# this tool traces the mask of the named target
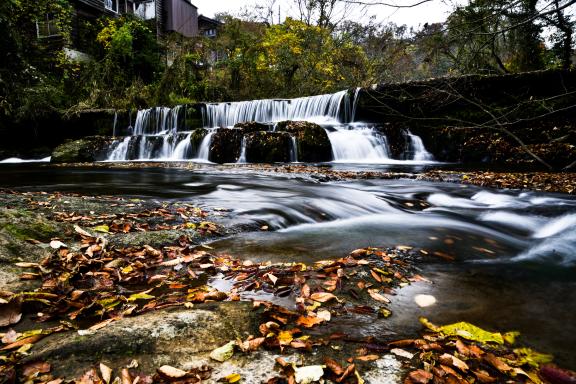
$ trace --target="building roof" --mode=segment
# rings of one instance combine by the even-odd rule
[[[223,23],[217,20],[207,17],[203,15],[199,15],[198,17],[198,21],[201,22],[210,23],[218,25],[224,24]]]

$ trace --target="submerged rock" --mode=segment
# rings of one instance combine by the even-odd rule
[[[298,150],[298,161],[305,162],[323,162],[332,160],[332,147],[328,136],[324,128],[315,123],[303,121],[284,121],[277,124],[276,130],[287,132],[296,137]]]
[[[286,132],[269,132],[259,131],[244,135],[246,150],[246,161],[252,163],[263,163],[288,162],[292,159],[290,155],[292,143],[291,136]]]
[[[111,143],[112,143],[112,138],[101,136],[90,136],[79,140],[69,141],[55,148],[52,154],[51,162],[56,163],[92,162],[104,159]]]

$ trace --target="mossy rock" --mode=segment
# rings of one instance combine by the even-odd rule
[[[244,135],[246,146],[246,161],[252,163],[262,163],[289,162],[291,159],[291,150],[292,142],[290,134],[286,132],[271,132],[259,131]]]
[[[59,225],[49,221],[42,215],[32,213],[22,209],[14,209],[0,208],[0,231],[8,234],[20,240],[33,239],[41,241],[47,241],[54,237],[61,235],[62,229]]]
[[[209,160],[215,163],[236,163],[240,156],[243,133],[241,129],[237,129],[219,128],[213,136],[210,146],[210,151]]]
[[[51,163],[57,163],[93,162],[104,159],[110,146],[113,141],[111,138],[103,136],[92,136],[81,139],[67,142],[58,146],[52,153]]]
[[[332,147],[327,133],[325,129],[315,123],[303,121],[285,121],[277,123],[276,131],[281,132],[287,132],[296,137],[298,150],[298,161],[307,162],[324,162],[332,160]]]
[[[269,131],[271,127],[270,125],[265,124],[254,121],[252,121],[248,122],[238,123],[234,125],[234,128],[241,129],[244,134],[249,133],[261,131]]]

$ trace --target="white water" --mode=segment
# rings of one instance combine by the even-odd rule
[[[333,132],[329,132],[328,134],[332,147],[334,162],[340,162],[353,163],[357,162],[376,163],[388,160],[390,159],[386,137],[378,133],[373,129],[365,127],[355,128],[350,129],[346,127],[342,127]]]
[[[246,163],[246,142],[244,137],[243,136],[241,143],[241,151],[240,156],[237,162],[237,163],[242,164]]]
[[[304,120],[316,122],[324,125],[332,146],[333,160],[340,163],[415,164],[427,163],[433,160],[433,156],[427,151],[419,137],[408,132],[411,159],[403,160],[390,159],[387,137],[378,132],[376,128],[360,123],[349,123],[354,121],[360,89],[358,87],[351,98],[350,91],[343,91],[331,94],[292,99],[268,100],[256,100],[243,102],[206,104],[202,112],[203,126],[210,131],[214,127],[230,127],[240,122],[255,121],[263,123],[275,123],[285,120]],[[107,161],[138,160],[160,160],[164,161],[193,160],[208,161],[211,141],[214,132],[209,132],[196,153],[191,153],[190,133],[185,137],[178,137],[180,114],[185,106],[178,106],[174,108],[158,107],[138,111],[131,137],[116,141],[111,150]],[[293,136],[290,150],[291,162],[298,162],[298,143]],[[242,139],[241,155],[238,162],[246,162],[246,145]],[[116,118],[113,132],[116,133]]]
[[[409,137],[411,142],[411,149],[413,153],[413,160],[418,161],[434,161],[434,156],[426,150],[422,140],[419,136],[413,135],[410,131],[406,131]]]
[[[188,154],[191,150],[191,137],[192,133],[190,133],[186,135],[184,139],[179,142],[176,146],[171,156],[169,157],[173,160],[185,160],[188,158]]]
[[[2,160],[0,160],[0,164],[10,164],[29,163],[50,162],[51,158],[52,157],[47,157],[40,159],[24,159],[18,158],[12,157],[14,158],[9,158]]]
[[[210,147],[212,140],[212,136],[214,135],[215,131],[210,131],[204,138],[201,144],[199,149],[197,158],[198,160],[202,160],[208,162],[209,160]]]
[[[204,127],[230,127],[242,122],[253,121],[264,123],[277,122],[285,120],[303,120],[321,123],[348,121],[352,118],[350,110],[350,103],[348,91],[336,92],[338,93],[291,99],[280,99],[258,100],[239,102],[206,104],[206,109],[203,113]]]

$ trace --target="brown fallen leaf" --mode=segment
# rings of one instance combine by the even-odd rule
[[[366,361],[374,361],[379,359],[380,357],[377,355],[364,355],[366,356],[361,356],[355,357],[355,360]]]
[[[327,367],[329,369],[336,375],[339,376],[343,374],[344,370],[342,366],[334,360],[329,358],[324,358],[324,363]]]
[[[101,374],[102,378],[106,384],[110,384],[111,379],[112,375],[112,369],[102,363],[100,363],[99,367]]]
[[[379,293],[377,289],[368,289],[368,292],[369,294],[374,300],[385,303],[390,303],[390,300],[385,297]]]
[[[499,371],[503,373],[507,373],[513,369],[506,363],[499,358],[494,355],[490,353],[488,353],[484,356],[484,360],[490,364]]]
[[[307,328],[311,328],[315,326],[316,325],[320,324],[326,320],[324,319],[319,317],[315,317],[309,316],[311,317],[304,316],[300,316],[296,321],[296,325],[302,326]]]
[[[95,368],[92,368],[83,375],[78,382],[78,384],[100,384],[103,382],[102,381],[99,377],[97,372]]]
[[[432,380],[433,379],[433,375],[431,373],[421,369],[418,370],[414,371],[413,371],[409,373],[408,378],[410,379],[412,383],[421,384],[426,384]]]
[[[0,304],[0,328],[3,327],[18,323],[21,319],[22,315],[21,310],[21,306],[22,300],[21,295],[13,298],[9,302],[4,304]]]
[[[337,300],[337,298],[334,294],[326,292],[319,292],[309,295],[312,300],[324,303],[328,302],[332,300]]]
[[[16,341],[20,334],[15,331],[16,330],[10,329],[9,331],[5,333],[1,340],[3,344],[8,344],[13,343]]]
[[[445,353],[439,357],[439,361],[443,364],[449,365],[457,368],[464,372],[468,371],[469,368],[467,364],[463,361],[454,356],[447,353]]]
[[[176,379],[181,378],[187,375],[187,372],[167,365],[165,365],[159,368],[158,368],[157,372],[161,375],[169,379]]]
[[[51,371],[51,366],[49,363],[45,362],[35,362],[27,364],[23,367],[22,374],[24,377],[28,378],[34,375],[48,373]]]
[[[35,343],[44,337],[44,335],[40,334],[36,335],[34,335],[21,339],[2,348],[0,350],[9,350],[17,348],[22,346],[26,344],[33,344]]]

